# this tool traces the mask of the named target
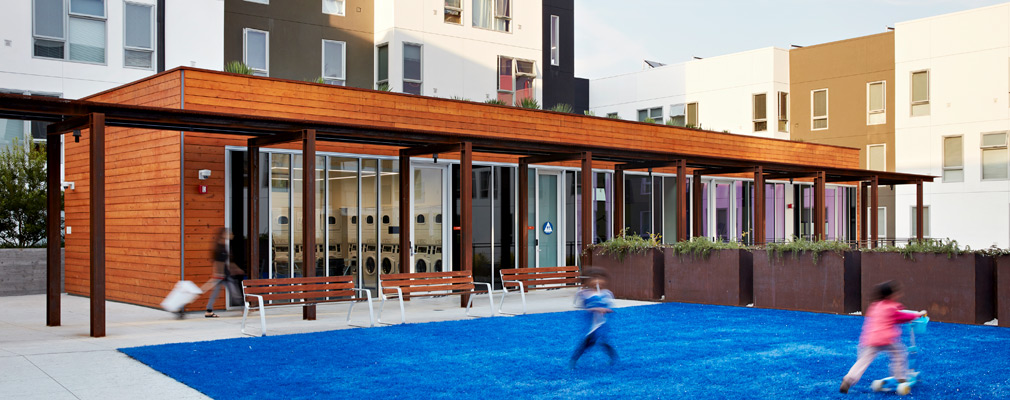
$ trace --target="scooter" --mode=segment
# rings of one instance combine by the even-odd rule
[[[929,320],[928,316],[923,316],[911,321],[907,324],[910,335],[910,345],[908,349],[908,368],[905,381],[900,383],[898,379],[891,377],[873,381],[871,385],[872,390],[879,392],[882,391],[893,391],[902,396],[910,394],[912,388],[920,381],[921,373],[916,367],[916,362],[920,349],[916,344],[915,337],[917,333],[921,335],[925,333],[927,324]]]

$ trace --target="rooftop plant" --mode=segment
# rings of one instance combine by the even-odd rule
[[[376,90],[380,91],[391,92],[392,88],[388,83],[384,82],[376,85]]]
[[[589,116],[596,116],[595,112],[591,110],[585,110],[584,113],[584,115]]]
[[[507,105],[505,102],[497,98],[492,98],[484,101],[485,104],[500,105],[504,106]]]
[[[231,61],[225,65],[224,71],[226,72],[247,75],[253,75],[253,70],[245,64],[239,61]]]
[[[540,109],[540,105],[536,99],[531,97],[525,97],[521,99],[520,98],[519,107],[529,109]]]
[[[619,114],[615,113],[614,113],[606,115],[606,118],[616,119],[620,119],[620,118]]]
[[[572,105],[564,103],[558,103],[553,106],[550,110],[553,111],[567,113],[573,113],[574,109]]]

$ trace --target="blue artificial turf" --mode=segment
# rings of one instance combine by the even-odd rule
[[[602,350],[591,349],[572,371],[567,362],[586,325],[581,311],[391,326],[387,327],[125,348],[120,351],[216,399],[262,398],[461,399],[622,398],[626,399],[715,398],[738,399],[805,398],[898,398],[892,393],[873,393],[869,387],[871,381],[888,375],[886,357],[881,355],[847,396],[838,393],[839,382],[856,358],[856,348],[862,317],[721,306],[670,303],[618,309],[611,317],[611,339],[622,359],[612,368]],[[919,336],[921,381],[907,398],[924,399],[1010,399],[1010,329],[930,322],[927,334]]]

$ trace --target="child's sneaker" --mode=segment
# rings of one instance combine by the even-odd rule
[[[840,393],[846,394],[850,388],[851,384],[848,380],[844,380],[841,384],[840,389],[839,388]]]

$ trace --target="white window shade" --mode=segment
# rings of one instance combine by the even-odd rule
[[[551,15],[550,20],[551,25],[550,27],[551,65],[558,66],[560,61],[559,56],[559,32],[560,18],[555,15]]]
[[[327,14],[336,15],[345,15],[345,0],[322,0],[322,12]]]
[[[989,134],[983,134],[981,142],[982,150],[982,180],[1004,180],[1008,178],[1008,166],[1010,162],[1010,157],[1008,157],[1007,142],[1007,133],[991,133]]]
[[[492,14],[493,0],[473,0],[472,5],[472,26],[491,30],[493,17]]]
[[[34,0],[34,16],[33,23],[34,35],[39,36],[57,39],[64,39],[65,37],[63,18],[64,14],[63,0]]]
[[[930,114],[929,95],[929,71],[912,72],[911,79],[911,116],[922,116]]]
[[[945,137],[943,140],[943,182],[963,182],[964,175],[963,166],[963,139],[960,135],[956,137]]]
[[[323,40],[323,72],[322,76],[327,83],[343,85],[345,81],[345,64],[344,60],[345,54],[345,42]]]
[[[105,7],[104,0],[70,0],[70,13],[73,14],[84,15],[102,18],[105,18]]]
[[[884,98],[883,83],[874,83],[869,85],[868,92],[868,106],[870,112],[876,112],[884,110]]]
[[[126,46],[143,49],[153,49],[152,36],[152,7],[135,4],[127,3],[125,7],[125,24],[124,41]]]
[[[882,145],[871,145],[867,147],[868,156],[867,169],[871,170],[884,171],[886,170],[886,148]]]
[[[70,18],[68,22],[69,40],[69,60],[97,63],[105,63],[105,45],[106,41],[105,22],[95,20],[75,18]]]
[[[255,74],[259,76],[264,76],[268,75],[268,34],[265,32],[247,29],[245,41],[245,62],[247,66],[255,70]]]

